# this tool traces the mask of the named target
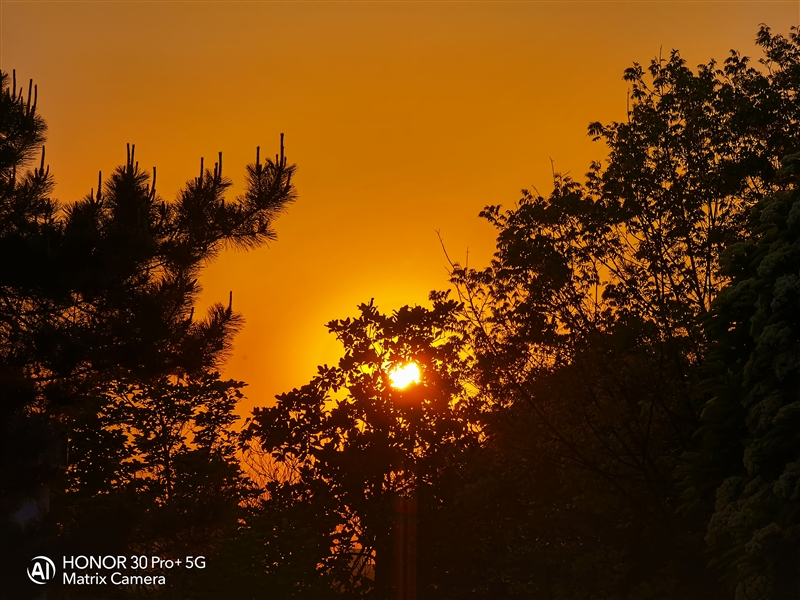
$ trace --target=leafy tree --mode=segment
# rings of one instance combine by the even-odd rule
[[[158,552],[163,556],[206,555],[223,530],[228,536],[236,533],[238,521],[247,515],[242,506],[256,491],[242,474],[236,452],[237,438],[231,427],[238,417],[232,413],[241,396],[242,382],[224,381],[215,373],[202,375],[196,379],[174,382],[164,379],[147,384],[114,382],[96,403],[86,402],[84,418],[78,420],[71,434],[70,463],[67,489],[54,503],[67,543],[78,552],[118,550],[142,553]]]
[[[406,306],[389,316],[380,313],[372,302],[360,305],[360,317],[330,322],[327,327],[343,344],[346,351],[336,367],[320,366],[318,375],[306,385],[278,397],[275,407],[257,409],[244,437],[272,470],[263,507],[267,529],[267,565],[275,583],[270,586],[288,597],[310,597],[370,595],[381,599],[395,594],[393,571],[399,559],[393,534],[398,503],[419,501],[419,532],[427,531],[452,489],[441,485],[446,471],[476,440],[467,420],[472,407],[458,375],[461,369],[461,339],[453,330],[457,305],[443,294],[433,294],[433,309]],[[391,387],[389,375],[392,368],[412,362],[420,366],[421,381],[402,390]],[[430,547],[420,537],[418,565],[429,564]],[[420,588],[435,584],[424,571]]]
[[[557,175],[549,198],[526,191],[512,210],[490,205],[481,213],[498,229],[497,250],[490,267],[478,272],[453,264],[453,279],[465,308],[463,316],[474,353],[475,376],[487,407],[484,430],[492,450],[529,470],[528,479],[508,473],[499,478],[510,486],[506,507],[538,505],[537,530],[554,532],[558,551],[547,553],[555,538],[544,536],[540,545],[517,538],[519,553],[552,565],[549,593],[555,597],[703,597],[713,593],[701,554],[704,520],[678,520],[673,513],[681,503],[674,473],[682,454],[692,449],[702,403],[696,392],[705,341],[700,322],[729,275],[719,269],[723,248],[748,238],[752,231],[747,216],[751,207],[780,188],[779,158],[800,147],[797,92],[800,81],[800,39],[795,28],[787,39],[762,26],[756,42],[766,53],[759,70],[734,51],[720,70],[713,61],[692,73],[677,51],[653,61],[647,71],[636,64],[624,74],[631,85],[631,104],[626,122],[590,125],[589,133],[609,146],[608,164],[593,163],[584,185]],[[539,594],[539,582],[509,570],[501,576]],[[541,490],[536,478],[561,490]]]
[[[49,500],[77,499],[57,492],[70,484],[69,490],[97,496],[91,502],[100,503],[108,489],[131,491],[130,476],[145,469],[147,476],[126,500],[125,510],[135,510],[137,501],[160,503],[179,488],[172,476],[181,473],[180,485],[189,486],[189,464],[205,451],[221,469],[206,491],[241,481],[231,457],[203,438],[212,431],[200,425],[205,418],[215,432],[228,423],[238,384],[214,382],[214,369],[220,365],[242,320],[229,305],[215,304],[204,319],[194,319],[201,268],[226,247],[251,249],[275,238],[272,222],[296,197],[292,179],[295,169],[282,154],[262,163],[257,150],[255,163],[247,166],[245,192],[230,202],[224,198],[232,183],[222,172],[222,154],[212,170],[203,168],[178,194],[175,202],[166,202],[156,193],[154,176],[141,171],[130,146],[125,163],[82,200],[62,204],[52,197],[54,183],[41,148],[41,166],[28,168],[45,138],[46,125],[36,111],[36,90],[31,83],[26,97],[6,73],[0,73],[0,367],[2,443],[3,564],[12,579],[24,571],[14,557],[36,555],[19,549],[55,544],[53,514],[68,520],[70,507],[58,507],[44,519]],[[192,444],[191,451],[179,448],[181,435],[173,432],[172,467],[165,454],[154,463],[155,449],[147,446],[156,440],[134,433],[148,431],[149,410],[120,411],[119,398],[130,396],[135,405],[159,410],[158,417],[177,424],[189,422],[196,433],[180,443]],[[67,438],[76,440],[68,478],[59,475],[66,466]],[[17,597],[24,593],[15,585],[4,586],[4,593]],[[210,476],[209,465],[195,476]],[[67,531],[76,523],[59,523]]]
[[[724,272],[732,279],[715,301],[705,325],[710,344],[704,384],[708,397],[698,433],[703,445],[691,455],[686,474],[686,500],[694,505],[716,500],[706,536],[713,565],[720,568],[737,600],[800,598],[800,438],[800,320],[800,192],[797,185],[798,153],[784,160],[785,189],[762,200],[752,213],[756,236],[730,248],[725,256]]]
[[[668,58],[651,61],[649,84],[639,64],[627,70],[624,77],[631,85],[632,106],[626,122],[604,126],[597,122],[589,126],[590,135],[605,141],[610,150],[607,167],[594,164],[587,183],[597,209],[593,221],[604,233],[598,259],[610,275],[604,295],[631,310],[675,327],[689,328],[694,316],[708,310],[710,303],[724,281],[719,272],[720,251],[748,233],[745,219],[749,208],[775,188],[779,159],[800,146],[798,90],[800,53],[796,29],[786,39],[762,25],[755,41],[763,49],[762,70],[751,67],[749,59],[733,51],[720,70],[714,61],[699,66],[696,74],[691,72],[676,50]]]

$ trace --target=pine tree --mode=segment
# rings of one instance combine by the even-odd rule
[[[3,451],[2,464],[3,561],[13,579],[25,571],[14,557],[33,556],[19,547],[39,548],[55,541],[44,514],[51,498],[60,500],[67,485],[99,493],[112,482],[119,489],[133,449],[120,437],[119,420],[110,426],[99,421],[113,418],[113,390],[151,391],[140,400],[164,416],[181,408],[180,398],[193,388],[197,393],[191,400],[205,415],[183,416],[195,425],[194,453],[203,449],[202,427],[196,427],[214,404],[198,382],[210,383],[230,348],[233,334],[241,327],[242,318],[233,311],[232,302],[214,305],[204,318],[196,318],[194,305],[200,290],[198,280],[202,267],[226,248],[251,249],[276,238],[272,223],[297,196],[292,181],[295,168],[284,157],[282,136],[280,154],[263,162],[257,149],[255,162],[246,167],[245,192],[231,201],[225,197],[232,183],[223,173],[221,153],[212,170],[205,168],[201,158],[199,175],[189,180],[173,202],[164,201],[156,192],[156,169],[151,176],[138,167],[134,146],[129,146],[125,162],[80,201],[61,203],[53,198],[54,180],[44,159],[45,124],[36,107],[37,91],[31,82],[27,96],[6,73],[0,73],[0,386]],[[134,430],[144,430],[147,412],[132,412],[121,422]],[[64,478],[69,440],[74,438],[76,461],[69,461],[69,478]],[[137,461],[147,454],[141,440],[132,444]],[[90,439],[109,454],[77,445]],[[172,403],[151,404],[166,393],[175,394]],[[219,464],[227,470],[234,464],[226,454]],[[138,501],[134,494],[126,500],[128,510]],[[39,165],[30,169],[31,162],[41,149]],[[3,586],[15,598],[23,592]],[[229,415],[233,406],[226,403],[224,413]],[[193,453],[179,453],[185,460]]]

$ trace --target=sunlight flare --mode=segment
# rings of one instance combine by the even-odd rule
[[[411,384],[420,382],[420,371],[418,365],[412,362],[405,365],[395,367],[390,373],[389,376],[391,386],[397,389],[403,389],[407,387]]]

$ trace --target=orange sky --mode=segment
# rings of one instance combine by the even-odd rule
[[[238,192],[246,163],[253,160],[256,144],[274,155],[283,131],[289,160],[297,163],[299,200],[276,224],[279,241],[257,252],[226,254],[205,271],[203,304],[227,300],[229,289],[247,322],[224,375],[249,382],[247,406],[269,403],[274,395],[305,383],[321,363],[337,361],[340,346],[323,328],[327,321],[356,314],[356,305],[373,297],[382,310],[426,301],[428,290],[447,287],[446,263],[434,230],[440,230],[452,257],[462,260],[468,247],[471,265],[485,265],[493,249],[493,230],[476,216],[484,204],[513,204],[524,186],[550,191],[550,156],[558,170],[582,176],[591,160],[604,157],[603,148],[586,137],[587,123],[624,117],[626,90],[621,74],[634,60],[645,64],[660,51],[678,47],[691,66],[713,57],[723,61],[731,47],[755,56],[752,40],[761,21],[784,34],[800,21],[800,1],[767,2],[9,2],[0,0],[0,67],[39,84],[39,110],[50,126],[47,157],[57,181],[56,197],[64,201],[78,199],[96,185],[98,169],[107,174],[125,158],[125,142],[135,143],[140,166],[158,166],[158,190],[168,200],[197,172],[201,155],[212,162],[220,150]]]

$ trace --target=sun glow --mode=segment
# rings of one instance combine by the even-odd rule
[[[389,373],[389,377],[392,387],[399,389],[403,389],[407,387],[412,383],[420,383],[420,371],[418,365],[412,362],[402,366],[397,366]]]

